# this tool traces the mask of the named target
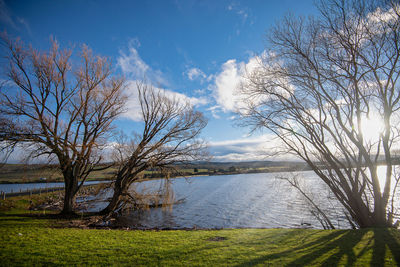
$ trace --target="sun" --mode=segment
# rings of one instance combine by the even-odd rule
[[[374,143],[378,142],[382,133],[384,128],[384,124],[382,119],[379,114],[374,113],[370,113],[369,116],[366,116],[362,118],[361,123],[361,130],[365,141],[369,143]]]

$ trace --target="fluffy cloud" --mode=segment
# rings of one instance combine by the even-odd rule
[[[382,10],[382,9],[378,7],[375,11],[368,14],[366,20],[367,18],[367,22],[373,25],[377,23],[383,23],[381,22],[387,23],[391,23],[395,22],[398,18],[398,15],[400,11],[400,5],[398,4],[394,4],[390,9],[386,10]]]
[[[140,104],[138,96],[137,83],[143,80],[149,82],[148,86],[153,86],[155,90],[172,99],[176,99],[183,104],[188,103],[193,106],[198,106],[207,104],[207,99],[203,97],[198,98],[194,97],[190,97],[174,91],[156,87],[159,85],[164,86],[168,84],[161,71],[152,69],[141,57],[138,51],[135,47],[139,47],[140,45],[139,40],[133,39],[129,44],[127,53],[121,50],[117,62],[122,71],[128,78],[126,89],[126,92],[128,96],[127,109],[123,116],[135,121],[141,121],[142,117]],[[205,75],[201,70],[197,69],[191,73],[193,80],[197,76]]]
[[[258,66],[259,57],[255,56],[248,60],[248,62],[238,62],[233,59],[227,61],[222,65],[221,70],[215,77],[215,84],[211,86],[211,87],[214,92],[214,96],[217,103],[221,108],[224,112],[233,111],[237,111],[242,105],[242,97],[239,92],[238,88],[243,81],[244,77],[247,73],[251,72]]]
[[[209,82],[213,80],[214,76],[215,75],[209,75],[207,76],[201,69],[194,67],[189,69],[183,73],[187,76],[190,81],[193,81],[198,80],[202,84],[205,82]]]
[[[169,84],[161,71],[152,69],[140,56],[137,50],[134,46],[133,42],[130,42],[127,53],[120,49],[120,55],[117,60],[117,64],[121,69],[124,74],[128,77],[134,80],[142,80],[144,79],[152,81],[155,84],[165,86]],[[138,44],[138,41],[134,42]]]
[[[137,50],[133,47],[129,47],[129,50],[127,54],[125,52],[121,51],[120,52],[120,56],[117,61],[119,66],[125,74],[133,75],[134,76],[144,76],[146,73],[150,68],[141,58],[139,55]]]
[[[218,106],[212,106],[206,109],[208,110],[206,111],[210,111],[213,117],[213,118],[217,119],[220,119],[220,116],[218,114],[218,110],[221,108]]]
[[[126,91],[128,95],[127,110],[123,115],[126,118],[136,121],[142,121],[141,108],[138,95],[137,85],[138,81],[131,80],[127,82],[127,86]],[[169,90],[154,87],[156,91],[160,92],[162,94],[171,99],[176,99],[183,104],[188,103],[193,106],[198,106],[207,104],[207,98],[202,98],[190,97],[180,93]]]
[[[203,79],[207,77],[203,71],[198,68],[193,68],[189,69],[186,73],[189,79],[190,80],[192,81],[198,79],[198,78]]]

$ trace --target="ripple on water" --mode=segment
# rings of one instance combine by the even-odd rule
[[[186,180],[179,178],[173,180],[172,186],[177,200],[185,196],[185,202],[174,206],[171,211],[161,211],[161,209],[153,209],[147,212],[139,213],[131,213],[125,221],[138,225],[148,228],[155,227],[173,227],[182,228],[195,226],[201,228],[252,228],[299,227],[305,222],[316,228],[321,227],[318,221],[310,214],[309,209],[302,198],[285,180],[275,179],[276,173],[267,174],[247,174],[223,176],[208,176]],[[314,185],[320,181],[312,172],[303,172],[304,181]],[[160,183],[155,181],[142,182],[141,187],[150,188]],[[317,195],[325,196],[321,192]]]

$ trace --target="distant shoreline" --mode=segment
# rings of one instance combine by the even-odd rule
[[[229,172],[230,171],[222,172],[202,172],[198,174],[183,175],[179,174],[175,176],[170,177],[170,179],[177,178],[187,178],[207,176],[231,175],[243,174],[264,173],[268,173],[291,172],[308,171],[312,169],[306,168],[297,168],[287,167],[289,168],[281,167],[283,168],[276,169],[254,170],[239,171],[235,171]],[[0,184],[28,184],[39,183],[43,184],[50,183],[62,183],[65,181],[54,179],[49,179],[47,180],[41,180],[19,181],[12,181],[8,180],[4,181],[0,181]],[[165,176],[158,177],[150,177],[139,180],[141,181],[145,181],[161,179],[165,179]],[[113,179],[107,178],[101,179],[93,179],[87,180],[88,182],[105,181],[113,181]]]

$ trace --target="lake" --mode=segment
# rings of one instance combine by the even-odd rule
[[[118,219],[127,227],[142,228],[275,228],[279,227],[286,228],[293,228],[304,227],[321,228],[320,224],[310,212],[309,207],[305,202],[303,197],[287,181],[276,178],[283,175],[292,175],[287,173],[259,173],[255,174],[222,175],[187,178],[178,178],[172,179],[172,187],[176,200],[185,199],[183,203],[173,205],[172,210],[159,208],[140,211],[134,211]],[[316,175],[310,171],[296,173],[302,176],[302,181],[306,186],[312,184],[318,191],[317,197],[323,200],[324,205],[333,215],[338,204],[327,192]],[[140,182],[139,191],[144,188],[156,188],[160,187],[161,180]],[[349,228],[345,218],[334,214],[340,228]],[[103,208],[105,203],[98,203],[90,208],[93,211]]]
[[[349,228],[346,218],[341,213],[341,206],[327,189],[314,172],[309,171],[289,173],[266,173],[208,176],[171,179],[171,184],[176,200],[184,199],[183,203],[173,205],[172,210],[159,208],[139,211],[133,211],[117,219],[127,227],[138,228],[226,228],[301,228],[306,227],[321,228],[320,222],[311,214],[309,206],[299,192],[286,181],[278,178],[284,176],[297,175],[305,188],[312,188],[312,198],[321,204],[322,208],[330,214],[335,227],[344,229]],[[12,187],[14,192],[28,189],[64,186],[62,183],[38,183],[36,184],[0,184],[0,191],[10,190]],[[104,208],[107,203],[94,197],[77,198],[80,203],[90,200],[85,211],[95,211]],[[156,189],[160,187],[163,180],[151,180],[134,184],[138,191],[142,191],[146,189]],[[111,196],[111,191],[100,196],[103,199]],[[98,183],[94,181],[86,184]]]

